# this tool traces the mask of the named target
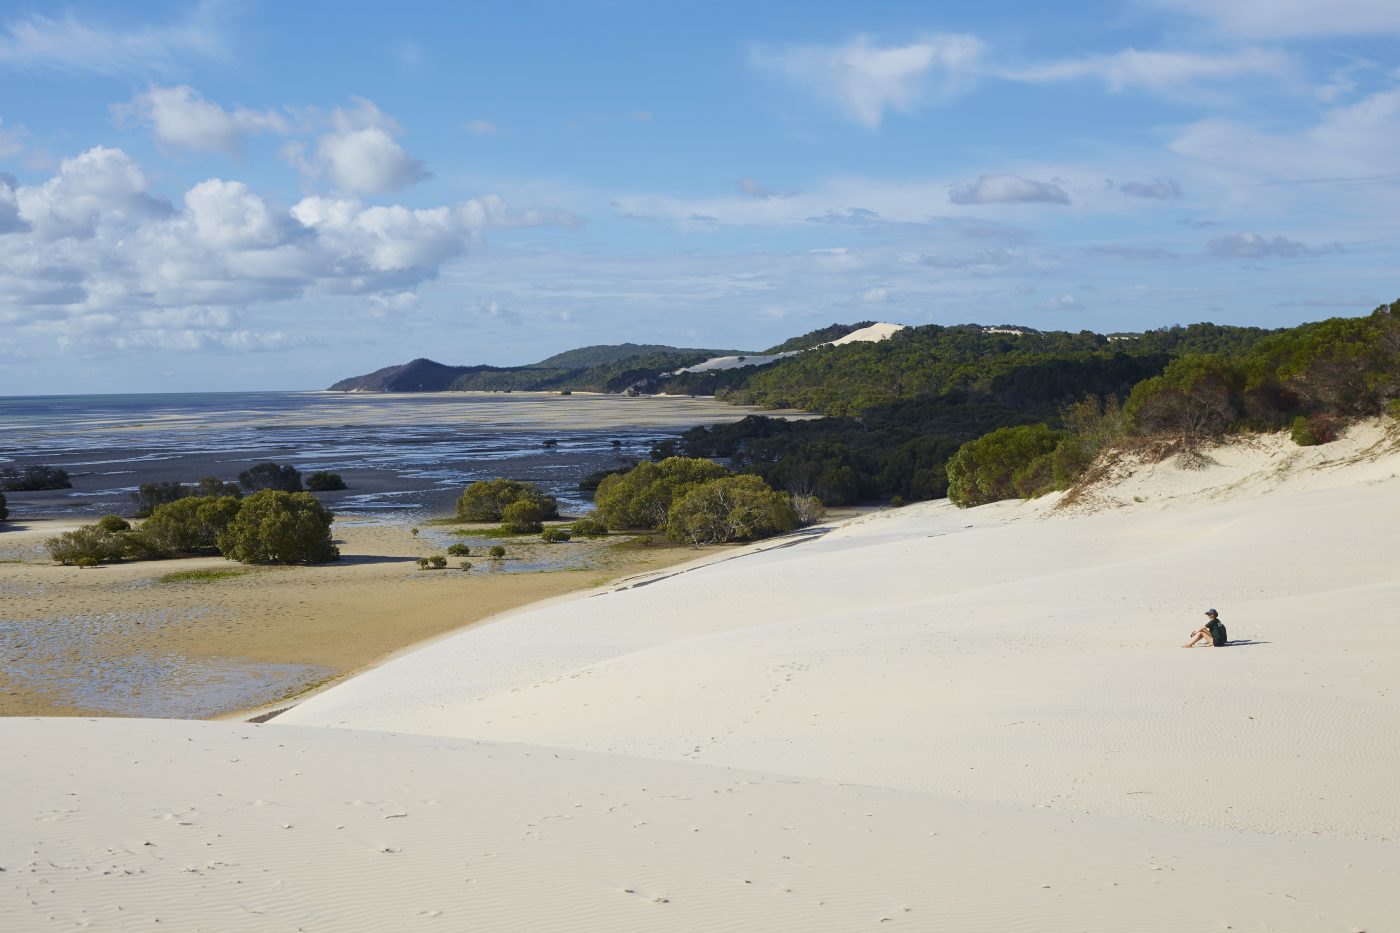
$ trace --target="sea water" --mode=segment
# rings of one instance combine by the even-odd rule
[[[737,420],[756,411],[703,398],[529,393],[463,393],[385,394],[312,392],[247,392],[81,396],[0,397],[0,467],[43,464],[65,468],[72,476],[72,490],[9,494],[11,513],[83,516],[131,512],[131,494],[143,483],[162,481],[192,482],[209,475],[228,482],[256,461],[288,463],[305,473],[321,470],[340,473],[351,489],[322,497],[336,512],[406,512],[450,510],[451,500],[472,480],[501,476],[537,482],[572,512],[588,508],[576,485],[585,474],[646,458],[652,442],[696,425]]]

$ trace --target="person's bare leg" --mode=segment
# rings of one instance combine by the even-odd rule
[[[1193,647],[1203,639],[1205,638],[1207,633],[1203,630],[1198,630],[1192,633],[1194,637],[1185,644],[1182,645],[1183,648],[1189,648]]]

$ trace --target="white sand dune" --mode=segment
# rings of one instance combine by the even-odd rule
[[[1121,461],[1106,484],[1068,506],[1054,498],[959,511],[939,502],[869,515],[823,534],[743,549],[640,585],[553,604],[450,636],[310,699],[270,724],[22,720],[0,721],[6,801],[0,825],[0,929],[148,927],[154,917],[176,929],[803,930],[1364,930],[1400,930],[1400,665],[1395,528],[1400,527],[1400,455],[1389,427],[1372,423],[1325,447],[1301,450],[1280,436],[1226,446],[1204,470]],[[1208,606],[1218,607],[1237,644],[1225,650],[1177,648]]]
[[[794,350],[773,354],[755,354],[714,357],[692,366],[675,370],[673,374],[735,369],[763,365],[805,352],[805,350]],[[907,325],[884,323],[876,323],[867,327],[859,329],[835,340],[815,345],[809,349],[824,346],[839,346],[861,342],[879,342],[904,329]]]

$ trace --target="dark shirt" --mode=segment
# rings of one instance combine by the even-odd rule
[[[1218,647],[1226,645],[1226,630],[1218,617],[1208,622],[1205,627],[1207,631],[1211,636],[1213,645]]]

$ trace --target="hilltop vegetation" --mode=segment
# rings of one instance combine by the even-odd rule
[[[1304,446],[1328,442],[1345,420],[1387,412],[1400,415],[1400,301],[1360,318],[1334,318],[1271,333],[1242,346],[1185,352],[1172,359],[1161,373],[1136,383],[1120,413],[1114,400],[1088,398],[1059,417],[1062,432],[1047,422],[998,430],[963,445],[949,463],[950,496],[958,505],[975,505],[1004,498],[1034,496],[1073,485],[1101,449],[1145,437],[1168,441],[1162,448],[1190,456],[1200,442],[1238,431],[1274,431],[1290,426],[1293,441]]]
[[[515,367],[473,366],[448,366],[424,358],[337,382],[330,387],[331,391],[409,392],[416,391],[565,391],[624,392],[631,388],[650,392],[661,374],[696,364],[710,358],[744,351],[690,348],[625,343],[617,345],[596,345],[566,351],[529,365]]]

